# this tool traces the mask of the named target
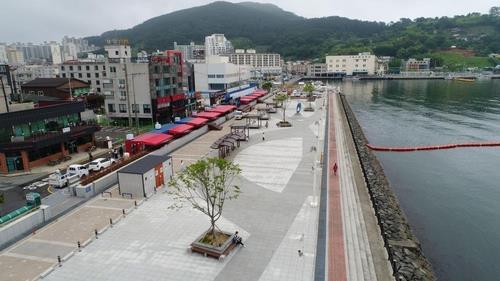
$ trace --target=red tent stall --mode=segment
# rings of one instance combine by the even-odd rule
[[[155,133],[145,133],[125,142],[125,150],[132,155],[142,151],[148,148],[153,148],[161,146],[174,138],[171,134]]]
[[[193,130],[194,128],[193,126],[186,124],[181,124],[177,126],[176,127],[169,130],[168,133],[172,135],[176,138],[180,137],[187,134]]]
[[[188,120],[186,124],[190,125],[196,128],[200,127],[206,124],[209,120],[204,118],[193,118],[189,120]]]
[[[210,111],[211,112],[206,111],[205,112],[201,112],[197,113],[196,117],[201,118],[207,119],[210,120],[214,120],[218,118],[218,117],[222,115],[222,113]]]

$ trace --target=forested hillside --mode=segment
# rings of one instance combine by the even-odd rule
[[[224,33],[237,48],[255,48],[259,51],[267,51],[280,53],[287,59],[321,59],[326,54],[351,54],[363,51],[370,51],[376,54],[401,58],[431,56],[439,63],[441,51],[453,47],[473,50],[473,56],[482,56],[500,52],[500,8],[492,8],[490,14],[482,14],[474,13],[462,16],[435,18],[402,19],[394,23],[370,22],[333,16],[331,17],[307,19],[285,11],[274,5],[248,2],[240,3],[215,2],[208,5],[187,9],[156,17],[127,30],[117,30],[106,32],[100,36],[89,37],[90,42],[101,46],[107,38],[128,38],[135,50],[143,49],[150,51],[172,48],[174,41],[183,44],[193,41],[203,43],[204,36],[214,33]]]

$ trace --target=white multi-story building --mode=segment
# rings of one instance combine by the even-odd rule
[[[178,50],[182,52],[183,58],[186,61],[197,61],[204,60],[205,58],[205,45],[196,45],[193,41],[192,43],[191,41],[189,45],[180,45],[176,43],[178,42],[174,42],[174,50]]]
[[[55,78],[59,76],[60,71],[59,66],[53,65],[24,65],[20,66],[12,70],[12,75],[17,86],[20,90],[22,84],[26,83],[33,80],[37,78]]]
[[[225,55],[233,53],[234,49],[230,41],[226,39],[226,37],[222,34],[213,34],[205,37],[205,56]]]
[[[234,64],[238,65],[242,65],[249,66],[256,76],[259,74],[266,75],[281,75],[282,71],[282,63],[281,58],[279,54],[265,53],[256,53],[256,51],[252,49],[246,50],[238,49],[233,54],[229,54],[229,61]]]
[[[247,83],[251,76],[251,71],[249,66],[241,65],[237,65],[230,63],[228,57],[216,56],[211,56],[207,58],[205,63],[194,63],[195,89],[197,91],[225,90],[240,86]]]
[[[74,78],[82,80],[90,83],[90,92],[98,94],[103,92],[103,79],[107,79],[107,68],[106,64],[104,60],[81,60],[77,61],[75,60],[67,61],[60,65],[60,77],[65,78]]]
[[[4,44],[0,44],[0,64],[8,64],[7,50],[7,46]]]
[[[326,56],[327,69],[329,73],[333,73],[336,75],[345,75],[349,76],[356,75],[375,75],[377,68],[377,60],[376,56],[369,53],[360,53],[357,55],[348,55],[330,56]]]
[[[8,47],[6,51],[7,53],[7,59],[10,65],[21,65],[25,64],[25,62],[23,52],[15,48]]]
[[[61,64],[63,61],[63,55],[61,51],[61,46],[55,42],[50,44],[51,56],[52,60],[52,64]]]
[[[328,71],[327,64],[321,63],[316,63],[312,64],[309,64],[307,67],[307,76],[313,77],[317,77],[328,76]]]

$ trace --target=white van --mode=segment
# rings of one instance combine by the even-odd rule
[[[89,163],[89,170],[95,171],[99,171],[106,168],[110,167],[111,165],[115,163],[115,159],[112,158],[108,159],[102,158],[98,158]]]
[[[68,184],[68,178],[69,174],[62,174],[58,171],[57,171],[49,176],[48,184],[51,186],[58,188],[62,188],[67,186]]]
[[[69,175],[77,175],[81,178],[89,175],[89,171],[87,167],[83,165],[75,164],[73,164],[68,167],[67,171]]]

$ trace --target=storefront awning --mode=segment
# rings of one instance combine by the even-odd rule
[[[267,93],[268,92],[262,89],[258,89],[254,91],[252,95],[258,96],[261,97],[266,95]]]
[[[167,132],[170,134],[177,137],[178,136],[186,134],[193,130],[194,128],[193,126],[186,124],[180,124],[174,128],[171,129]]]
[[[203,118],[191,118],[186,124],[196,127],[197,127],[201,126],[205,124],[210,120]]]
[[[222,115],[222,113],[212,111],[210,112],[204,111],[206,112],[203,112],[197,113],[196,117],[203,118],[210,120],[213,120]]]
[[[174,138],[173,137],[173,136],[168,134],[160,133],[153,133],[149,132],[151,133],[147,133],[140,135],[133,139],[133,142],[143,143],[143,144],[151,146],[157,146],[166,143]]]

